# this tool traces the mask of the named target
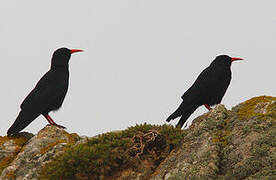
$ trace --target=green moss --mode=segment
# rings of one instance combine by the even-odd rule
[[[198,175],[198,172],[195,171],[193,175],[192,173],[188,175],[185,173],[180,172],[173,175],[168,178],[168,180],[185,180],[183,179],[187,180],[185,179],[192,180],[205,180],[218,179],[216,178],[215,178],[211,176],[212,177],[205,175]]]
[[[158,126],[146,124],[138,125],[129,128],[123,131],[106,133],[93,138],[89,139],[87,143],[81,144],[67,149],[65,153],[57,157],[43,168],[41,172],[41,178],[56,179],[100,179],[112,176],[128,169],[135,171],[144,166],[150,166],[149,171],[152,172],[169,153],[174,148],[178,145],[185,135],[183,130],[174,128],[168,125]]]
[[[276,118],[276,97],[266,96],[262,96],[258,97],[255,97],[242,103],[242,104],[237,113],[238,113],[238,117],[241,119],[244,119],[256,116],[262,117],[264,116],[268,116]],[[266,110],[262,112],[261,113],[261,109]]]
[[[264,168],[259,172],[255,173],[256,174],[251,175],[247,178],[245,179],[252,180],[260,179],[267,180],[275,180],[276,178],[276,174],[275,169],[271,169],[266,167]]]
[[[250,150],[250,157],[239,162],[233,169],[230,173],[228,173],[226,177],[233,177],[236,179],[242,179],[250,177],[252,178],[259,179],[271,178],[273,175],[273,171],[275,176],[276,162],[276,154],[275,150],[276,146],[276,129],[274,128],[275,129],[271,129],[264,134],[253,143]]]
[[[264,132],[273,126],[273,122],[275,125],[275,120],[271,119],[273,118],[269,118],[253,117],[255,118],[251,118],[250,121],[246,122],[246,124],[242,124],[242,136],[244,137],[249,134],[249,133],[253,131],[255,132],[262,133]]]

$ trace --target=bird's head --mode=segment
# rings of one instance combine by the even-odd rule
[[[71,55],[72,54],[74,53],[84,51],[82,50],[76,49],[60,48],[58,49],[53,53],[52,60],[52,67],[55,66],[53,67],[62,66],[68,66],[68,65]]]
[[[226,67],[229,67],[230,69],[230,67],[232,63],[232,62],[240,60],[244,60],[242,58],[232,57],[231,57],[227,55],[221,55],[217,56],[215,60],[210,64],[214,65],[218,65]]]

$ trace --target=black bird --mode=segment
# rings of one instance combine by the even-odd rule
[[[68,89],[69,77],[69,60],[72,54],[83,50],[73,49],[61,48],[56,50],[53,54],[51,61],[51,65],[50,69],[39,81],[34,88],[24,100],[20,106],[21,110],[18,116],[12,126],[8,129],[7,134],[9,136],[18,133],[26,127],[41,114],[45,117],[50,124],[63,128],[66,128],[55,123],[48,113],[51,111],[56,110],[60,108],[66,95]]]
[[[181,117],[176,127],[181,128],[189,117],[199,106],[204,105],[208,110],[212,110],[210,106],[220,103],[228,87],[231,80],[231,70],[230,68],[233,61],[242,60],[242,58],[230,57],[226,55],[221,55],[216,57],[216,58],[207,68],[203,70],[194,83],[182,96],[183,101],[180,105],[175,112],[174,112],[168,117],[166,121],[169,122],[174,119],[181,116]]]

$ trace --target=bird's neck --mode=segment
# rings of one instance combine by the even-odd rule
[[[222,65],[215,64],[211,64],[211,65],[213,68],[225,71],[230,71],[231,69],[231,67],[230,66]]]
[[[67,65],[55,65],[57,64],[53,65],[53,63],[50,68],[51,70],[64,71],[69,71],[69,66]]]

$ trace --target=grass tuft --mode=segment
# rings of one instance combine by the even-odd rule
[[[58,156],[44,167],[41,172],[41,179],[100,179],[107,178],[128,170],[137,171],[142,167],[150,166],[151,171],[153,172],[166,156],[178,145],[185,135],[185,131],[173,127],[168,125],[164,125],[160,126],[147,124],[143,124],[134,126],[122,131],[114,132],[109,132],[90,139],[86,143],[70,147],[62,154]]]

